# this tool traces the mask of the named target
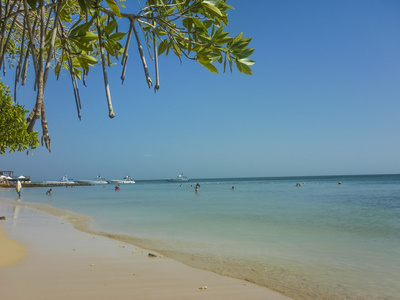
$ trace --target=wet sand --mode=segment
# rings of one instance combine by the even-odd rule
[[[0,226],[0,268],[17,263],[18,262],[24,258],[26,251],[24,247],[19,243],[12,240],[5,236]]]
[[[105,237],[79,231],[60,216],[56,217],[22,205],[15,206],[12,201],[0,199],[0,216],[6,216],[6,220],[0,222],[4,235],[0,235],[0,294],[2,299],[14,300],[79,299],[109,299],[259,299],[282,300],[290,298],[246,281],[223,276],[207,271],[190,267],[152,251]]]

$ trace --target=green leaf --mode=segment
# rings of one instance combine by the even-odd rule
[[[242,64],[241,64],[237,61],[235,59],[235,63],[239,72],[242,72]]]
[[[126,33],[120,32],[115,32],[117,33],[112,33],[114,34],[110,35],[108,39],[112,39],[112,40],[116,41],[120,40],[125,37]]]
[[[229,22],[227,16],[223,16],[221,19],[226,27],[227,25],[228,27]]]
[[[117,21],[115,19],[111,21],[110,21],[104,29],[104,32],[107,36],[111,34],[115,29],[117,25]]]
[[[227,36],[219,38],[218,38],[213,42],[217,45],[221,45],[226,44],[232,41],[232,38]]]
[[[244,64],[242,64],[242,72],[247,75],[252,75],[252,70],[248,65]]]
[[[106,15],[100,18],[100,24],[104,24],[107,20],[108,19],[108,15]]]
[[[255,62],[253,60],[246,58],[241,59],[237,60],[241,63],[245,64],[249,66],[254,65]]]
[[[70,35],[74,36],[75,35],[82,35],[87,32],[88,32],[93,22],[93,18],[92,20],[90,20],[90,21],[77,26],[71,30]]]
[[[66,22],[70,23],[72,22],[70,13],[67,11],[63,9],[62,9],[60,13],[60,19]]]
[[[81,76],[82,72],[80,69],[76,68],[74,68],[74,69],[75,74],[79,80],[81,80]]]
[[[242,39],[243,35],[243,32],[242,32],[239,34],[233,39],[232,44],[233,45]]]
[[[172,48],[175,54],[179,57],[181,56],[181,50],[177,44],[173,43],[173,48]]]
[[[226,68],[227,57],[225,54],[224,63],[224,74],[226,70]]]
[[[166,34],[168,33],[163,30],[158,28],[157,27],[154,31],[156,35],[161,36],[163,36],[168,35]]]
[[[223,16],[220,10],[215,6],[207,2],[203,2],[203,6],[206,11],[211,15],[221,18],[223,17]]]
[[[54,70],[56,77],[58,75],[61,69],[61,65],[58,63],[57,63]]]
[[[70,38],[69,40],[75,44],[78,48],[87,52],[91,51],[93,50],[93,46],[89,43],[86,42],[86,41],[79,38]]]
[[[193,20],[190,18],[185,18],[184,20],[183,18],[182,25],[188,29],[188,32],[190,32],[191,28],[192,28]]]
[[[195,26],[195,30],[197,29],[202,31],[205,32],[207,31],[207,29],[205,25],[201,21],[197,19],[193,19],[193,23]]]
[[[116,15],[119,18],[121,18],[121,14],[118,6],[115,2],[114,0],[106,0],[106,1],[108,5],[111,9]]]
[[[90,70],[89,69],[89,64],[86,60],[81,57],[79,57],[78,60],[81,67],[86,71]]]
[[[251,40],[251,38],[247,38],[243,39],[239,40],[241,41],[234,42],[232,43],[232,47],[234,47],[236,49],[244,50],[249,44]]]
[[[203,1],[203,3],[207,3],[212,5],[217,6],[221,3],[222,0],[207,0]]]
[[[118,51],[123,48],[121,44],[112,40],[108,40],[103,43],[104,47],[111,56],[115,56],[115,51]]]
[[[29,6],[33,9],[36,7],[36,0],[27,0]]]
[[[238,70],[240,70],[238,71],[247,75],[252,75],[252,71],[250,67],[247,65],[237,60],[235,60],[236,65]]]
[[[80,8],[81,8],[82,12],[87,12],[87,10],[86,1],[84,0],[78,0]]]
[[[81,56],[80,57],[88,62],[88,63],[93,65],[97,63],[97,62],[96,58],[93,57],[89,55],[85,54],[81,54]]]
[[[239,54],[238,57],[239,58],[241,58],[239,59],[245,58],[249,56],[253,53],[255,49],[251,48],[247,48],[249,49],[246,49]]]
[[[210,54],[211,62],[213,63],[220,60],[222,57],[223,56],[219,53],[212,53]]]
[[[81,65],[79,61],[78,57],[75,57],[72,59],[73,65],[75,68],[80,67],[81,67]]]
[[[166,40],[168,39],[164,40],[159,44],[158,51],[158,55],[160,55],[167,49],[168,45],[168,40]]]
[[[171,6],[170,8],[165,11],[165,15],[170,15],[175,11],[176,7],[175,6]]]
[[[83,38],[84,40],[89,41],[97,40],[98,38],[98,34],[95,33],[90,31],[85,32],[82,36],[79,36],[79,38]]]
[[[232,61],[231,57],[228,55],[227,55],[229,63],[230,70],[231,74],[233,72]]]
[[[217,69],[213,64],[209,63],[204,63],[200,61],[199,62],[211,72],[213,73],[217,73],[218,75],[218,71]]]
[[[214,26],[214,21],[212,20],[206,20],[202,23],[204,24],[206,28],[210,28],[213,24]]]
[[[199,34],[198,37],[200,41],[205,42],[210,42],[211,40],[210,36],[209,36],[205,34]]]

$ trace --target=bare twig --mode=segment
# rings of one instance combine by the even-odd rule
[[[121,75],[122,85],[124,82],[125,78],[125,74],[127,65],[128,57],[128,51],[130,43],[133,27],[133,23],[131,20],[130,25],[130,27],[128,33],[128,35],[124,51],[122,58],[121,63],[123,66],[123,70]]]
[[[33,58],[33,62],[35,71],[36,79],[38,76],[38,71],[36,54],[34,42],[34,38],[31,26],[30,19],[30,13],[29,15],[27,0],[24,0],[24,4],[25,16],[27,26],[26,26],[28,33],[30,43],[28,44],[31,49],[32,56]]]
[[[159,90],[160,86],[159,81],[159,72],[158,57],[158,53],[157,44],[156,35],[154,31],[153,32],[153,41],[154,55],[155,65],[156,83],[154,89],[154,93],[155,93]]]
[[[145,58],[143,51],[142,45],[141,45],[139,37],[134,25],[133,23],[133,31],[135,35],[138,46],[138,48],[142,62],[146,79],[147,85],[148,83],[149,89],[152,85],[152,81],[149,75],[149,74]]]
[[[41,110],[42,109],[41,113],[42,117],[41,119],[42,131],[43,132],[41,140],[42,145],[42,147],[44,143],[49,152],[51,152],[51,147],[50,149],[51,143],[51,139],[48,132],[48,125],[45,111],[44,107],[44,103],[43,101]]]
[[[81,105],[80,96],[77,82],[73,64],[72,59],[70,54],[71,52],[70,46],[62,24],[60,20],[58,20],[60,24],[62,38],[64,41],[64,50],[67,57],[68,66],[70,74],[76,105],[77,108],[78,118],[81,119],[80,109],[82,108]]]
[[[50,47],[48,51],[48,53],[46,65],[44,73],[44,86],[46,86],[46,84],[50,67],[51,63],[54,46],[57,32],[59,15],[61,10],[61,1],[59,1],[56,9],[56,13],[54,18],[54,22],[52,31],[52,35],[50,43]]]
[[[110,118],[114,118],[115,116],[112,105],[110,92],[107,74],[106,65],[103,43],[101,34],[100,23],[99,17],[97,15],[97,23],[96,25],[98,34],[100,51],[101,56],[102,60],[103,74],[105,88],[107,101],[109,112],[109,116]]]
[[[17,16],[15,16],[13,20],[9,29],[9,32],[6,40],[4,42],[4,38],[5,32],[2,32],[1,40],[1,44],[0,66],[1,68],[2,63],[4,60],[5,55],[8,44],[9,41],[11,36],[14,29],[15,21],[16,23]],[[13,10],[12,9],[15,4],[14,2],[11,9],[10,7],[10,10]],[[19,8],[21,4],[21,2],[18,7]],[[4,22],[4,25],[6,25],[6,22]],[[4,27],[3,31],[5,28],[5,26],[2,27]]]
[[[41,8],[40,13],[40,35],[39,54],[39,58],[37,64],[36,82],[38,87],[36,105],[36,113],[35,118],[39,119],[41,117],[41,113],[44,108],[43,99],[44,101],[44,65],[43,67],[44,57],[45,39],[46,35],[45,26],[45,15],[44,0],[40,0],[39,4]]]

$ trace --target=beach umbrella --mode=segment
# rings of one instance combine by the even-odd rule
[[[8,180],[14,179],[12,178],[8,176],[5,178]]]
[[[2,175],[1,174],[0,178],[6,178],[8,176]]]
[[[24,179],[25,177],[22,175],[17,178],[21,179]]]

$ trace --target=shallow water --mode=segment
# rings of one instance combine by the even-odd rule
[[[346,176],[281,178],[204,179],[180,185],[161,181],[138,182],[132,185],[123,185],[118,193],[112,185],[68,188],[55,187],[51,196],[44,195],[47,188],[23,188],[21,200],[48,204],[93,217],[92,229],[126,239],[135,244],[164,253],[171,257],[197,267],[209,269],[219,273],[249,280],[282,292],[296,299],[400,299],[400,175],[383,175],[379,176]],[[4,189],[0,191],[0,197],[16,198],[14,190]],[[198,193],[188,186],[198,183],[202,184]],[[302,183],[302,187],[295,187],[298,182]]]

